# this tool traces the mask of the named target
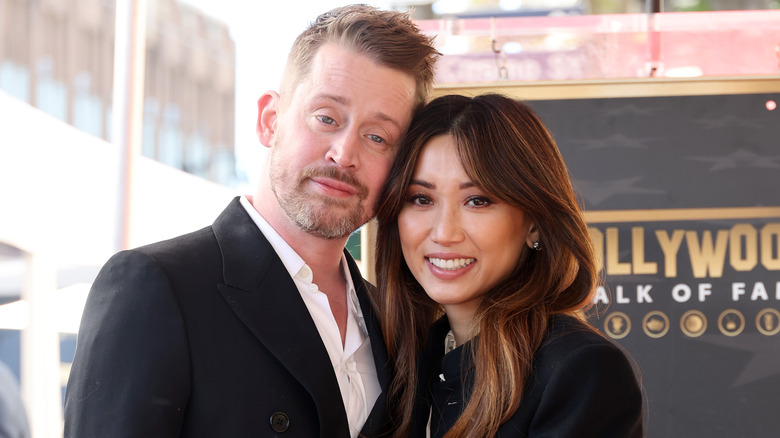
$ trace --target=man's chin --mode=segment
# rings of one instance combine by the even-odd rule
[[[346,238],[361,225],[356,226],[352,223],[330,223],[313,223],[299,224],[303,230],[316,237],[329,240],[337,240]]]
[[[356,200],[354,196],[350,197],[337,197],[321,195],[316,195],[314,196],[309,196],[308,199],[309,205],[316,205],[317,203],[321,204],[324,209],[328,210],[339,209],[339,214],[343,214],[346,212],[350,212],[358,207],[359,201]]]
[[[364,216],[342,211],[335,211],[332,207],[320,210],[316,212],[311,210],[306,212],[302,212],[294,219],[300,228],[309,233],[315,236],[326,239],[340,239],[345,238],[368,221]]]

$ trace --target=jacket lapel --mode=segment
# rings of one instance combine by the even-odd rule
[[[362,311],[364,320],[368,331],[379,383],[382,390],[371,411],[361,432],[364,436],[375,437],[389,435],[391,429],[389,413],[387,411],[387,392],[391,371],[386,348],[378,318],[371,301],[371,290],[375,287],[363,279],[358,268],[351,256],[347,253],[347,258],[349,269]]]
[[[320,338],[319,333],[292,279],[270,244],[236,198],[214,222],[213,227],[223,258],[224,284],[218,285],[218,290],[237,316],[257,338],[276,358],[310,393],[316,404],[322,427],[322,436],[349,436],[347,417],[340,399],[340,390],[326,349]]]
[[[364,280],[356,264],[350,254],[345,250],[347,260],[349,269],[356,291],[371,342],[372,351],[377,369],[377,376],[381,387],[383,391],[385,390],[389,379],[388,357],[380,326],[377,315],[371,301],[371,290],[374,286]]]

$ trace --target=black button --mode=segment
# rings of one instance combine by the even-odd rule
[[[289,418],[286,413],[280,412],[276,412],[271,416],[270,420],[270,424],[272,428],[275,432],[284,432],[288,429],[289,425]]]

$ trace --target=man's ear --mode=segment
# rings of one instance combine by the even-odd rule
[[[258,115],[256,128],[256,132],[260,143],[267,147],[272,147],[277,126],[279,98],[279,94],[273,91],[268,91],[261,96],[258,100]]]

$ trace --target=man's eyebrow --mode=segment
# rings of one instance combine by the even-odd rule
[[[343,96],[329,94],[325,93],[322,93],[314,96],[313,100],[322,100],[333,101],[342,105],[348,105],[350,101],[349,99]]]

